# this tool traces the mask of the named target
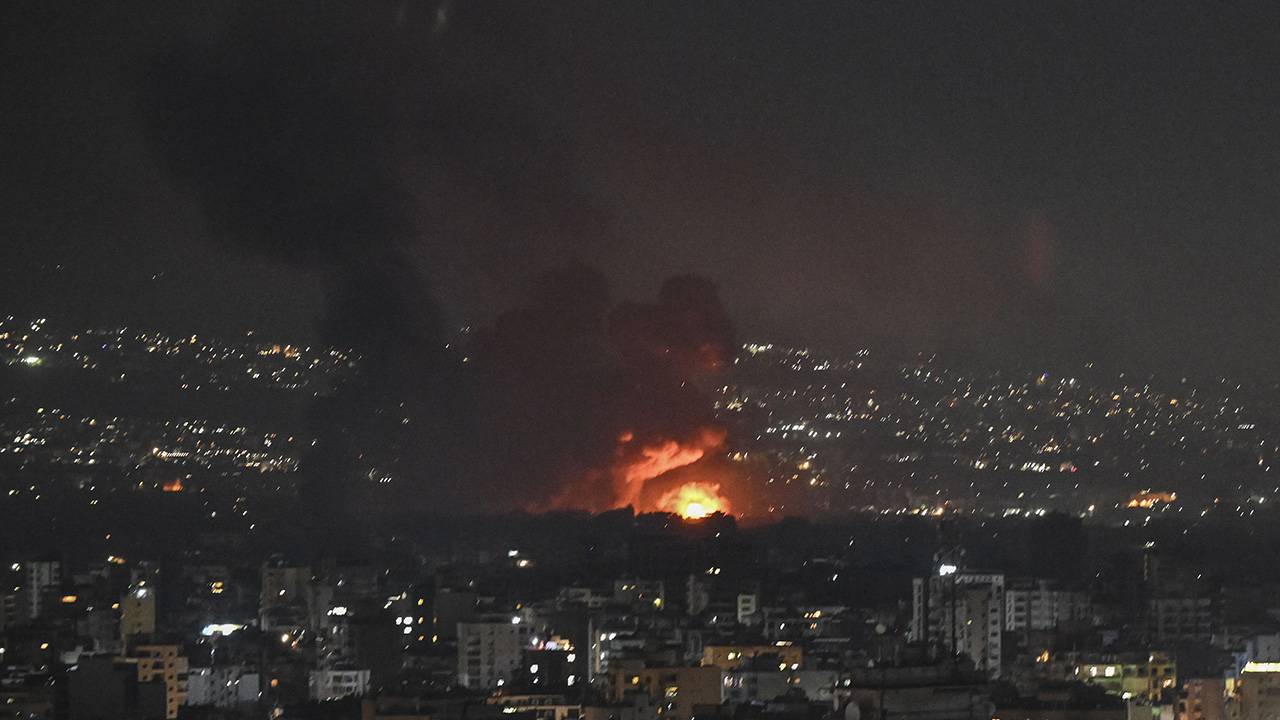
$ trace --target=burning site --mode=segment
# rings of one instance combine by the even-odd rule
[[[609,211],[565,181],[570,155],[537,127],[496,112],[490,83],[458,84],[450,55],[408,40],[434,17],[404,16],[398,24],[338,9],[319,35],[297,33],[285,14],[263,11],[240,18],[224,36],[176,45],[157,55],[146,69],[140,111],[156,154],[199,205],[215,235],[232,251],[312,275],[324,286],[320,339],[360,356],[359,379],[316,398],[310,421],[318,441],[302,464],[309,515],[323,528],[332,512],[363,502],[365,479],[387,479],[381,502],[399,512],[418,506],[484,512],[577,508],[598,511],[627,506],[698,516],[728,509],[727,482],[691,484],[685,500],[654,496],[653,489],[674,470],[699,467],[720,454],[727,440],[702,389],[735,350],[733,331],[714,284],[694,275],[667,278],[649,302],[615,300],[604,274],[582,264],[566,264],[532,279],[527,297],[469,335],[465,358],[450,356],[445,319],[454,310],[436,299],[455,247],[498,242],[513,265],[531,237],[551,237],[569,251],[610,241]],[[474,174],[475,159],[497,153],[537,160]],[[508,269],[503,282],[518,287],[534,269],[556,263],[544,261]],[[502,207],[498,221],[465,220],[460,208]],[[347,49],[340,59],[327,53],[333,44]]]
[[[504,0],[6,2],[0,77],[0,619],[0,720],[1280,720],[1280,215],[1280,97],[1267,70],[1280,65],[1269,4],[1182,2],[524,2]]]
[[[720,493],[720,484],[689,482],[665,494],[659,499],[658,510],[678,514],[687,519],[701,519],[718,512],[727,514],[732,512],[728,502]]]
[[[476,417],[478,437],[503,439],[474,458],[481,475],[492,478],[497,504],[534,511],[571,508],[598,511],[630,506],[637,510],[670,512],[693,518],[729,511],[729,481],[703,482],[697,476],[723,453],[726,431],[715,422],[711,401],[702,389],[733,356],[733,330],[712,282],[699,277],[677,276],[664,281],[654,301],[614,303],[603,275],[585,265],[573,264],[544,274],[535,283],[528,302],[503,314],[491,328],[477,333],[472,362],[481,412]]]

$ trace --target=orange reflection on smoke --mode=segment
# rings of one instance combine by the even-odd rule
[[[718,512],[728,513],[730,509],[728,501],[719,493],[720,487],[719,483],[690,482],[664,493],[659,499],[657,505],[660,511],[678,514],[687,519],[701,519]]]
[[[704,427],[689,437],[651,442],[638,447],[631,444],[636,436],[630,429],[619,434],[619,458],[614,469],[615,476],[621,480],[618,506],[637,505],[645,483],[673,470],[690,465],[702,459],[706,453],[721,446],[725,439],[725,433],[721,428]]]

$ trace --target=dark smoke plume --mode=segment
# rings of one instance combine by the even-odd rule
[[[608,213],[575,187],[571,150],[563,136],[532,121],[522,87],[511,87],[511,66],[522,61],[506,48],[522,22],[512,6],[420,6],[374,2],[346,4],[245,3],[226,26],[161,51],[139,72],[142,117],[159,156],[202,205],[212,226],[229,247],[314,271],[326,286],[322,341],[360,355],[359,380],[317,404],[313,419],[317,450],[303,464],[310,512],[319,528],[334,520],[332,509],[352,506],[352,489],[385,472],[414,509],[468,505],[477,511],[574,506],[600,509],[634,501],[648,478],[712,452],[723,439],[693,379],[723,363],[732,349],[732,333],[713,286],[695,277],[671,278],[653,303],[614,304],[602,275],[579,265],[552,272],[538,282],[528,303],[505,314],[477,339],[466,366],[445,355],[442,312],[430,293],[425,270],[481,238],[501,254],[486,265],[508,281],[530,266],[526,238],[551,239],[570,252],[609,240]]]
[[[330,510],[344,506],[344,490],[362,475],[393,472],[414,440],[405,430],[404,418],[418,420],[413,433],[424,432],[422,407],[439,397],[444,372],[441,318],[414,254],[419,239],[410,217],[410,198],[397,178],[395,156],[410,134],[395,103],[403,97],[393,67],[407,59],[388,16],[327,6],[305,9],[309,23],[294,23],[287,9],[270,4],[247,9],[227,30],[203,42],[178,44],[159,53],[142,71],[143,114],[151,139],[165,162],[195,195],[220,238],[249,252],[313,270],[325,285],[325,309],[320,330],[322,343],[357,352],[362,366],[357,383],[318,403],[312,418],[318,445],[304,463],[312,514],[326,522]]]
[[[715,422],[710,402],[696,382],[717,369],[734,353],[733,331],[712,283],[689,275],[665,280],[656,302],[612,304],[605,278],[586,266],[572,265],[543,275],[526,304],[506,313],[476,340],[476,384],[483,396],[483,435],[494,441],[479,461],[486,475],[499,479],[493,501],[528,508],[575,507],[601,510],[639,502],[644,483],[671,470],[694,462],[719,448],[725,436]]]

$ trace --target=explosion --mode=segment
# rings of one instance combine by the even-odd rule
[[[681,515],[684,519],[701,519],[718,512],[728,513],[730,509],[728,501],[720,493],[720,483],[690,482],[664,493],[658,500],[658,510]]]
[[[611,299],[608,281],[599,271],[577,262],[541,274],[531,287],[527,301],[499,315],[491,326],[477,329],[469,339],[467,373],[477,398],[468,429],[477,441],[468,449],[467,476],[490,484],[491,492],[476,497],[496,498],[530,512],[575,508],[598,512],[630,506],[639,512],[656,510],[654,499],[678,483],[673,473],[702,465],[722,455],[727,433],[717,422],[713,403],[702,388],[711,373],[724,366],[736,347],[729,321],[710,280],[681,275],[662,282],[656,302],[616,302]]]
[[[394,23],[377,7],[357,3],[327,6],[301,29],[288,11],[267,3],[229,16],[220,30],[176,38],[141,62],[138,99],[148,141],[201,207],[216,237],[261,257],[315,274],[325,294],[318,339],[361,356],[354,380],[318,396],[308,411],[317,442],[302,460],[307,512],[322,539],[351,507],[353,483],[375,464],[408,481],[377,490],[392,512],[411,511],[415,503],[389,500],[429,497],[445,507],[481,512],[575,508],[600,511],[632,504],[658,476],[712,459],[723,442],[711,401],[697,381],[728,366],[738,346],[714,282],[691,274],[667,277],[647,301],[617,301],[604,274],[577,261],[547,269],[529,284],[527,297],[463,339],[446,332],[445,313],[429,291],[427,257],[442,270],[474,261],[483,276],[510,282],[509,269],[542,267],[546,258],[617,241],[613,207],[600,203],[574,179],[579,147],[520,114],[521,97],[508,97],[489,75],[460,80],[453,66],[466,60],[419,41],[466,19],[471,32],[506,32],[510,11],[397,13]],[[493,162],[517,154],[524,162]],[[471,246],[497,249],[473,254]]]
[[[683,442],[671,439],[643,446],[637,451],[628,446],[633,440],[634,434],[628,431],[619,438],[619,449],[620,461],[614,472],[621,476],[619,506],[636,505],[645,483],[672,470],[690,465],[700,460],[709,452],[722,446],[725,438],[725,432],[717,428],[704,427]]]

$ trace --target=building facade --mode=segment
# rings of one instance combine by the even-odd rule
[[[927,578],[916,578],[913,582],[913,610],[909,639],[967,657],[992,680],[1000,677],[1002,664],[1002,636],[1005,626],[1005,577],[1001,574],[962,572],[954,565],[941,564],[938,572]]]
[[[475,689],[492,689],[510,680],[521,665],[524,652],[529,644],[532,633],[529,625],[512,618],[485,622],[464,622],[458,624],[458,683],[465,687]]]

